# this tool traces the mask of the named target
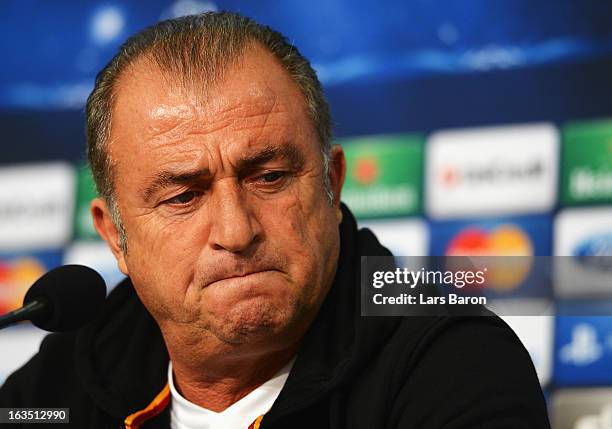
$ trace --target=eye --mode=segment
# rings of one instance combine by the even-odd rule
[[[259,177],[259,179],[261,182],[269,184],[274,183],[281,179],[281,178],[285,177],[285,172],[281,171],[273,171],[264,174]]]
[[[178,205],[187,205],[193,201],[196,198],[201,195],[201,192],[195,191],[187,191],[165,201],[167,204]]]

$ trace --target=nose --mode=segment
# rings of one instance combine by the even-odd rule
[[[261,227],[248,204],[239,184],[230,178],[218,181],[209,200],[210,206],[210,217],[212,224],[210,231],[209,241],[211,246],[214,250],[224,250],[234,253],[244,253],[255,243],[260,239]]]

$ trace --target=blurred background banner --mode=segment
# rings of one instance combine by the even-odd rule
[[[505,317],[530,352],[549,402],[555,428],[602,429],[612,426],[612,316],[587,316],[589,305],[612,309],[612,267],[592,266],[590,256],[612,256],[612,2],[607,0],[458,0],[393,0],[379,2],[361,0],[259,1],[232,0],[66,1],[23,0],[0,2],[0,129],[2,134],[0,158],[0,314],[18,306],[28,286],[45,271],[65,263],[83,263],[99,270],[111,289],[122,277],[110,252],[98,238],[89,215],[89,203],[96,193],[84,157],[84,104],[97,74],[129,35],[160,20],[197,12],[225,10],[239,11],[284,33],[312,62],[325,88],[334,118],[336,142],[344,146],[349,165],[343,197],[363,227],[371,227],[395,255],[417,258],[436,255],[562,256],[570,261],[554,273],[551,290],[559,306],[580,308],[579,316]],[[0,382],[35,351],[43,334],[25,324],[0,332]]]
[[[65,1],[23,0],[0,3],[0,52],[3,60],[0,69],[0,127],[9,138],[3,143],[11,148],[0,156],[6,162],[57,159],[79,160],[83,154],[82,109],[96,73],[106,64],[122,41],[135,32],[162,19],[209,10],[237,10],[283,32],[313,63],[330,99],[338,137],[413,132],[430,132],[441,129],[532,122],[551,121],[559,124],[583,118],[606,117],[612,108],[610,93],[610,73],[612,66],[612,4],[604,0],[497,0],[493,6],[488,0],[463,0],[450,3],[443,0],[390,0],[379,2],[362,0],[206,1],[191,0],[109,1]],[[597,128],[568,130],[573,140],[585,137],[596,140]]]

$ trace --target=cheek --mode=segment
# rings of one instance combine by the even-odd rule
[[[335,222],[334,213],[322,191],[314,192],[313,189],[319,189],[319,186],[312,186],[307,192],[300,196],[295,198],[294,203],[287,209],[287,216],[291,223],[291,227],[293,231],[293,235],[298,241],[302,243],[306,251],[314,252],[315,255],[320,254],[321,250],[327,246],[329,240],[331,239],[330,232],[337,228]],[[319,184],[321,190],[323,185]]]
[[[128,234],[129,252],[133,249],[141,256],[142,262],[148,265],[162,267],[174,267],[178,270],[181,264],[187,264],[191,263],[190,259],[195,260],[205,241],[196,215],[174,220],[151,214],[149,218],[143,220],[133,227],[134,235]]]
[[[283,217],[269,218],[267,231],[273,231],[269,235],[275,237],[276,245],[287,258],[291,276],[299,286],[306,289],[305,293],[311,292],[315,294],[323,285],[326,268],[330,261],[334,244],[337,240],[338,229],[333,209],[328,205],[326,198],[314,198],[313,195],[295,194],[284,202],[282,209]]]
[[[156,308],[159,312],[168,313],[168,308],[182,302],[184,295],[193,279],[195,263],[202,248],[202,244],[199,240],[200,235],[195,231],[191,223],[164,222],[150,218],[143,221],[136,227],[128,230],[128,254],[126,259],[132,280],[139,291],[140,296],[150,309]]]

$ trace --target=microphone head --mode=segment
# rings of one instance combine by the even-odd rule
[[[51,270],[38,279],[30,288],[24,297],[24,305],[38,299],[45,302],[46,310],[34,316],[31,320],[34,325],[42,329],[53,332],[74,330],[94,319],[103,305],[106,294],[106,287],[103,278],[93,269],[79,265],[66,265]]]

